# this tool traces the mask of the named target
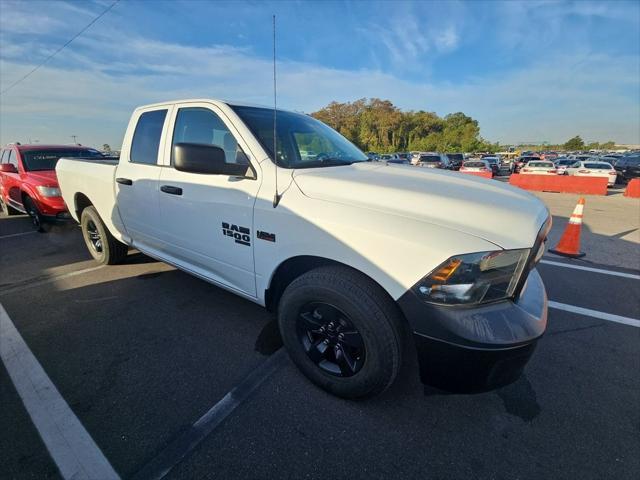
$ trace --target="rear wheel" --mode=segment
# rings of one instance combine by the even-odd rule
[[[381,392],[393,383],[400,367],[402,354],[401,322],[396,307],[381,287],[362,274],[346,267],[329,266],[315,269],[304,274],[292,282],[284,292],[279,303],[278,318],[281,335],[292,360],[309,379],[317,385],[335,395],[347,398],[358,398],[371,396]]]
[[[38,208],[33,200],[29,197],[25,197],[23,203],[25,209],[30,218],[32,224],[36,231],[41,233],[45,233],[46,231],[44,219]]]
[[[100,264],[115,264],[120,262],[127,256],[128,250],[128,246],[118,241],[108,230],[102,221],[94,206],[89,206],[82,211],[81,218],[81,227],[84,240],[87,247],[93,258]]]

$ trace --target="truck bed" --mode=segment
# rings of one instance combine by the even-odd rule
[[[117,157],[109,157],[102,159],[80,158],[61,158],[56,165],[56,173],[65,203],[74,219],[79,222],[78,207],[79,199],[86,197],[95,208],[107,227],[116,238],[121,238],[115,225],[122,225],[117,209],[115,195],[115,184],[114,180],[118,161]]]

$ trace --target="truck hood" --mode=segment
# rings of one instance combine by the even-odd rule
[[[303,194],[311,198],[381,211],[394,215],[403,216],[466,233],[481,238],[506,249],[533,247],[539,229],[550,214],[544,204],[534,196],[522,190],[494,180],[490,180],[455,172],[400,165],[363,162],[347,166],[295,170],[293,178]]]
[[[32,171],[28,172],[28,175],[31,180],[31,183],[46,186],[58,186],[58,182],[56,174],[54,170],[44,170],[42,171]]]

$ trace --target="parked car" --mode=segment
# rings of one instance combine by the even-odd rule
[[[530,161],[520,169],[522,170],[518,173],[523,174],[548,175],[557,175],[557,170],[553,162],[549,161]]]
[[[575,163],[575,161],[566,157],[558,157],[554,162],[557,172],[557,174],[562,175],[566,174],[565,173],[566,168]]]
[[[450,163],[446,155],[437,153],[431,153],[421,153],[418,157],[414,157],[413,164],[423,167],[430,168],[440,168],[444,169],[449,168]]]
[[[273,110],[212,100],[188,100],[156,104],[136,109],[127,128],[119,161],[60,160],[56,168],[62,193],[94,259],[103,265],[124,261],[129,246],[275,311],[284,346],[295,364],[313,382],[337,396],[356,398],[374,395],[391,386],[403,362],[403,338],[413,335],[423,381],[442,388],[471,390],[486,389],[516,380],[547,325],[547,302],[544,287],[535,266],[544,251],[544,241],[550,228],[550,215],[543,202],[527,192],[461,175],[445,175],[440,171],[367,162],[367,156],[337,132],[308,115],[279,110],[277,124],[278,151],[273,150]],[[316,160],[302,160],[299,151],[310,145],[326,145],[327,152],[317,151]]]
[[[16,143],[3,147],[0,159],[0,207],[6,215],[25,213],[29,215],[35,229],[43,233],[46,229],[47,224],[68,222],[71,218],[61,196],[55,172],[56,162],[62,157],[85,157],[97,159],[104,159],[103,155],[97,150],[80,146],[52,145],[23,145]]]
[[[464,158],[464,154],[462,153],[447,153],[446,155],[449,161],[449,168],[452,170],[459,170],[461,167],[465,159]]]
[[[477,160],[467,161],[463,163],[459,170],[461,172],[482,172],[491,173],[493,178],[495,175],[491,166],[487,161],[483,159],[484,160]]]
[[[488,163],[492,171],[493,175],[494,176],[495,176],[499,175],[500,171],[500,161],[498,157],[494,156],[484,156],[480,159]]]
[[[566,175],[574,176],[601,177],[607,178],[609,186],[614,185],[617,177],[616,171],[611,164],[605,162],[593,161],[576,161],[565,170]]]
[[[512,162],[511,168],[511,172],[514,173],[520,173],[521,168],[527,163],[530,161],[537,161],[541,160],[539,156],[521,156]]]
[[[609,163],[613,166],[615,167],[619,159],[623,158],[623,156],[621,155],[604,155],[597,158],[599,159],[597,160]]]
[[[621,183],[626,183],[632,179],[640,177],[640,154],[620,157],[614,167],[617,173],[617,180]]]
[[[597,160],[597,158],[592,154],[574,154],[576,155],[572,155],[568,158],[574,159],[576,161]]]
[[[541,155],[541,159],[547,160],[554,161],[559,157],[559,154],[556,152],[545,152]]]
[[[386,163],[391,164],[397,164],[406,165],[410,165],[410,161],[406,159],[403,159],[399,158],[397,159],[391,159],[386,161]]]

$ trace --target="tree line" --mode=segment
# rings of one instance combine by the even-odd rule
[[[610,141],[603,143],[593,142],[586,144],[580,136],[575,136],[560,146],[565,150],[571,151],[584,150],[612,150],[615,146],[615,141]]]
[[[364,98],[352,102],[340,103],[335,101],[311,115],[334,128],[364,151],[373,151],[383,153],[406,151],[470,152],[479,151],[497,151],[500,145],[487,142],[481,137],[478,121],[461,112],[453,113],[440,118],[435,112],[417,111],[402,111],[390,101],[376,98],[368,99]]]
[[[352,102],[340,103],[335,101],[310,115],[334,128],[364,151],[373,151],[381,153],[408,151],[469,152],[496,152],[506,149],[498,143],[491,143],[481,137],[478,121],[461,112],[453,113],[440,118],[436,113],[419,110],[402,111],[390,101],[377,98],[363,98]],[[595,142],[586,144],[579,135],[560,145],[527,146],[536,150],[566,150],[570,151],[583,150],[614,149],[615,142],[611,141],[604,143]]]

